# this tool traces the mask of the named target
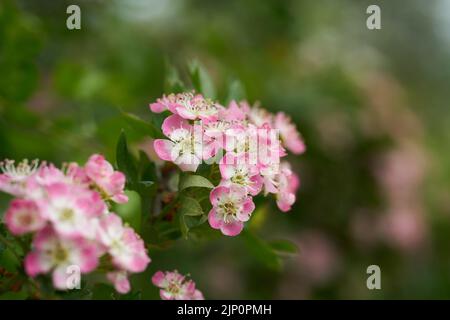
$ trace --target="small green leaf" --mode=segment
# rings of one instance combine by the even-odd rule
[[[297,255],[299,251],[297,245],[288,240],[274,240],[276,241],[271,241],[269,244],[270,246],[276,253],[284,255]]]
[[[154,138],[162,138],[164,137],[162,133],[153,123],[145,121],[136,115],[122,111],[121,110],[121,115],[126,121],[129,125],[131,129],[132,129],[143,136],[148,136]]]
[[[186,91],[186,88],[178,73],[177,69],[166,60],[166,69],[165,82],[164,86],[166,92],[177,93],[183,92]]]
[[[181,215],[194,216],[198,216],[203,214],[203,211],[201,206],[197,200],[191,197],[183,196],[180,199],[180,206],[178,210]]]
[[[142,214],[141,205],[141,197],[136,191],[126,190],[125,193],[129,199],[127,203],[121,204],[115,204],[115,212],[127,223],[132,227],[139,233],[141,226],[141,212]]]
[[[216,97],[216,92],[214,84],[211,78],[206,70],[198,61],[194,60],[188,66],[191,79],[193,87],[197,92],[202,93],[205,97],[213,99]]]
[[[214,185],[207,179],[202,176],[183,173],[180,177],[179,186],[179,191],[181,191],[188,188],[193,187],[210,188],[210,189],[214,188]]]
[[[128,150],[126,135],[122,129],[117,145],[116,150],[116,162],[119,170],[125,174],[127,181],[127,185],[131,187],[132,189],[136,189],[137,182],[138,176],[137,170],[133,159]]]
[[[281,267],[281,263],[280,259],[266,242],[256,236],[249,231],[245,229],[242,233],[246,244],[251,254],[258,260],[269,268],[275,270],[279,270]]]

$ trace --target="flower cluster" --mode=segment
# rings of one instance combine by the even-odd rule
[[[166,300],[204,300],[204,296],[196,287],[195,283],[191,280],[187,280],[186,277],[180,274],[176,270],[172,272],[169,271],[165,272],[159,271],[154,274],[152,278],[152,281],[154,285],[160,288],[160,295],[161,299]]]
[[[257,106],[251,106],[245,102],[232,102],[225,107],[198,94],[190,93],[181,93],[164,96],[149,106],[152,111],[158,113],[168,110],[171,114],[162,123],[163,134],[169,139],[155,139],[154,148],[160,159],[175,163],[181,170],[195,172],[203,160],[208,164],[212,160],[218,160],[221,176],[221,182],[210,194],[212,208],[209,214],[209,224],[214,228],[229,236],[235,236],[242,231],[244,222],[248,220],[255,207],[252,198],[262,192],[266,195],[270,193],[275,195],[279,209],[285,212],[290,210],[296,198],[295,194],[299,186],[299,178],[291,169],[289,163],[283,160],[288,150],[295,154],[302,154],[305,150],[305,146],[299,133],[289,117],[282,112],[273,115],[264,109]]]
[[[133,229],[125,225],[119,216],[109,210],[111,202],[124,203],[129,200],[124,192],[125,180],[124,174],[114,170],[111,164],[101,155],[92,155],[84,167],[71,163],[60,169],[51,164],[23,161],[16,166],[13,161],[7,160],[1,164],[0,190],[14,196],[4,218],[6,225],[12,234],[19,236],[29,233],[33,234],[32,248],[25,258],[25,270],[30,277],[51,273],[54,287],[61,290],[67,289],[68,267],[76,266],[82,274],[94,271],[99,264],[100,258],[106,257],[108,273],[107,277],[121,294],[130,291],[128,274],[144,271],[150,261],[143,241]]]

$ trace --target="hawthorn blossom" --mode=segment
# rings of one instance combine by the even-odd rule
[[[13,161],[6,161],[2,166],[0,190],[16,195],[5,214],[5,223],[13,235],[33,233],[32,251],[28,253],[25,259],[25,271],[32,277],[41,274],[52,273],[54,287],[58,289],[66,289],[67,271],[69,267],[78,266],[82,273],[88,273],[95,269],[100,258],[109,255],[111,259],[104,259],[117,268],[106,275],[118,292],[123,293],[130,291],[130,285],[127,277],[130,272],[142,272],[150,261],[145,249],[144,243],[130,227],[124,225],[121,219],[113,213],[107,212],[111,201],[124,202],[128,200],[124,193],[125,178],[123,173],[115,171],[102,155],[92,155],[84,168],[75,163],[65,164],[61,170],[52,164],[41,163],[39,167],[36,160],[31,165],[25,160],[15,167]]]
[[[195,171],[201,162],[203,156],[202,153],[202,140],[201,133],[196,127],[189,125],[189,123],[178,115],[172,115],[164,120],[162,127],[162,132],[171,140],[161,139],[156,139],[154,142],[154,148],[159,157],[163,160],[173,162],[179,166],[182,171]]]
[[[239,186],[245,188],[246,191],[253,196],[257,195],[261,190],[263,183],[262,177],[260,176],[258,167],[253,165],[249,165],[246,160],[244,154],[238,157],[232,154],[226,154],[222,160],[219,166],[222,178],[220,185],[228,187],[234,185]]]
[[[132,228],[124,226],[120,217],[113,213],[110,213],[103,217],[100,222],[100,227],[98,231],[98,237],[100,241],[112,258],[113,263],[122,270],[133,272],[141,272],[145,270],[147,266],[151,261],[147,254],[144,242]]]
[[[81,273],[88,273],[94,270],[98,264],[98,254],[96,244],[81,238],[76,238],[70,239],[61,237],[54,231],[52,227],[48,226],[37,233],[33,241],[33,250],[25,257],[25,270],[29,276],[34,277],[39,274],[52,272],[53,284],[55,288],[62,290],[67,289],[67,273],[68,267],[74,265],[80,268]]]
[[[237,236],[242,230],[245,222],[249,220],[251,214],[255,207],[252,198],[248,196],[245,188],[233,185],[229,187],[223,186],[219,186],[213,189],[210,194],[210,200],[213,207],[208,215],[208,220],[211,227],[215,229],[220,229],[223,234],[229,236]]]
[[[26,233],[38,231],[44,227],[46,223],[45,219],[42,217],[38,207],[34,201],[21,199],[13,199],[8,209],[5,214],[5,222],[8,228],[12,234],[17,235],[21,235]]]
[[[177,114],[185,119],[194,120],[198,119],[208,121],[214,121],[218,119],[219,108],[212,100],[204,98],[202,95],[198,94],[194,95],[193,93],[187,93],[183,95],[183,99],[179,99],[175,108]]]
[[[38,204],[43,216],[51,222],[56,232],[62,236],[71,237],[82,236],[90,239],[94,238],[96,234],[95,225],[93,218],[98,217],[105,212],[106,206],[97,192],[77,186],[73,186],[63,183],[55,183],[45,187],[46,197],[38,201]]]
[[[177,105],[177,102],[179,95],[173,94],[171,94],[167,96],[163,94],[163,97],[158,99],[155,103],[151,103],[149,106],[152,112],[156,113],[160,113],[166,110],[170,110],[174,113],[176,112],[175,109]]]
[[[251,123],[258,127],[261,127],[267,124],[271,126],[273,122],[273,116],[271,113],[264,109],[259,107],[260,106],[254,106],[250,108],[249,108],[247,112],[248,112],[248,117]]]
[[[231,123],[227,121],[219,120],[217,121],[211,122],[204,124],[203,139],[203,159],[206,160],[216,156],[219,151],[220,150],[225,148],[225,138],[227,130],[231,128]]]
[[[289,163],[283,162],[280,166],[280,174],[278,175],[276,201],[278,207],[281,211],[286,212],[290,210],[296,199],[296,192],[300,185],[300,181],[298,177],[291,169]]]
[[[0,162],[0,168],[3,173],[0,176],[0,191],[10,194],[14,196],[23,196],[25,191],[27,179],[31,176],[38,170],[39,166],[39,160],[34,160],[30,162],[26,159],[16,165],[14,160],[5,159],[7,160]]]
[[[128,201],[128,197],[124,194],[124,190],[126,179],[124,173],[114,170],[113,166],[109,162],[105,160],[104,156],[98,154],[94,154],[89,159],[85,166],[85,173],[95,184],[98,188],[101,194],[106,198],[118,203],[125,203]]]
[[[289,150],[295,154],[299,154],[303,153],[306,149],[305,145],[296,127],[292,122],[291,118],[284,113],[280,112],[276,114],[274,121],[274,128],[279,129],[280,133],[283,143],[286,147]]]
[[[185,119],[192,120],[198,119],[208,121],[213,121],[217,120],[219,111],[221,107],[209,99],[204,98],[201,94],[195,94],[191,92],[185,93],[171,94],[167,96],[164,96],[155,103],[150,104],[150,108],[152,112],[159,113],[168,110],[174,114],[176,114]]]
[[[156,286],[160,288],[160,295],[161,299],[166,300],[204,300],[203,294],[196,288],[195,283],[191,280],[187,280],[186,277],[180,274],[176,270],[172,272],[169,271],[165,272],[159,271],[154,274],[152,278],[152,283]]]

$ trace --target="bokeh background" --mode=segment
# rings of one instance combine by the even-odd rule
[[[285,111],[293,117],[304,137],[308,148],[304,155],[290,159],[303,181],[296,205],[290,213],[280,213],[273,204],[256,216],[251,226],[263,239],[289,238],[301,249],[298,255],[284,259],[281,267],[274,268],[249,253],[241,238],[218,237],[208,241],[178,241],[169,251],[157,250],[150,252],[153,261],[146,273],[133,279],[143,298],[157,298],[157,290],[150,285],[150,275],[158,269],[174,269],[191,274],[207,298],[318,299],[450,298],[450,1],[374,1],[184,0],[115,0],[27,1],[0,0],[0,158],[38,158],[60,163],[71,160],[83,163],[91,153],[101,152],[114,161],[115,145],[121,129],[126,129],[134,151],[146,148],[149,142],[135,135],[119,115],[119,108],[151,119],[147,105],[165,92],[170,63],[183,72],[187,62],[195,59],[205,66],[217,89],[217,98],[225,99],[231,82],[240,80],[250,103],[258,100],[271,111]],[[371,3],[381,6],[382,29],[373,31],[366,29],[366,9]],[[69,4],[79,4],[82,15],[82,30],[68,30],[66,9]],[[366,268],[373,264],[381,266],[382,290],[368,290]],[[6,209],[8,198],[1,196],[0,210]]]

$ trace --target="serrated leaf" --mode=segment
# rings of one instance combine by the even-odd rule
[[[274,251],[279,254],[292,255],[297,255],[299,251],[297,245],[288,240],[274,240],[276,241],[271,241],[269,244],[273,251]]]
[[[185,174],[181,174],[179,184],[179,191],[181,191],[188,188],[193,187],[210,188],[210,189],[214,188],[214,186],[209,180],[202,176],[189,174],[183,173]]]
[[[122,130],[121,134],[120,134],[116,149],[116,161],[118,169],[125,174],[127,181],[127,185],[133,189],[137,189],[136,188],[138,177],[137,170],[133,159],[128,150],[127,140],[124,131]]]
[[[242,233],[249,251],[253,256],[267,267],[274,270],[279,270],[281,267],[281,263],[280,259],[268,244],[264,241],[253,234],[249,230],[244,230]]]
[[[205,97],[213,99],[216,97],[216,92],[214,84],[211,78],[206,70],[199,62],[194,60],[188,65],[190,77],[191,77],[192,84],[197,92],[202,93]]]

